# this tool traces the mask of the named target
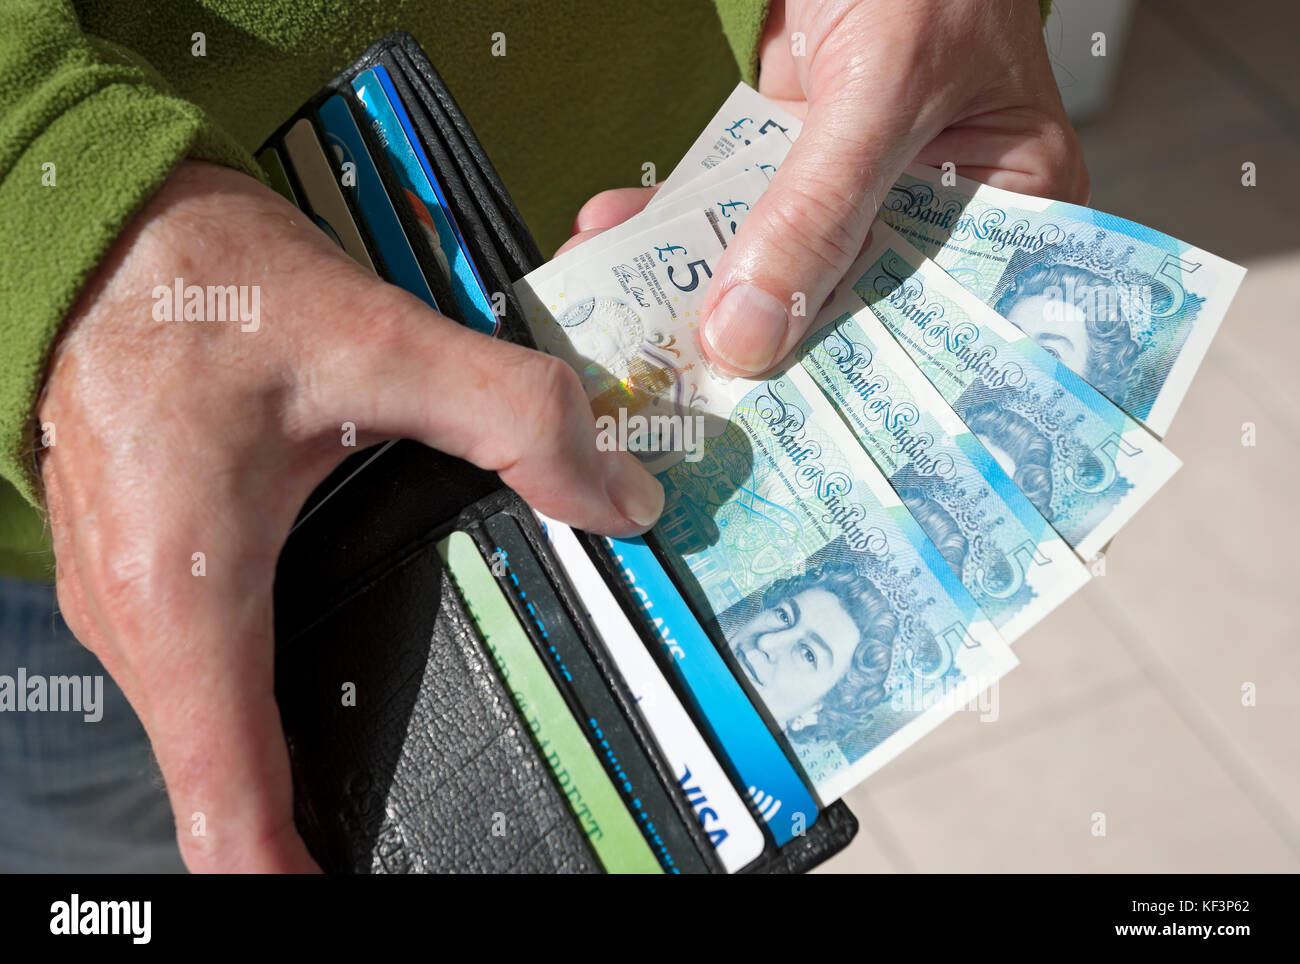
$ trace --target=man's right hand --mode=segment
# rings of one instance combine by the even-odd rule
[[[537,509],[582,528],[618,536],[646,530],[662,510],[663,490],[630,454],[598,452],[594,420],[574,372],[556,359],[468,331],[356,265],[289,203],[247,176],[224,168],[188,161],[177,170],[122,234],[75,306],[57,348],[37,417],[55,431],[42,465],[56,558],[58,599],[67,623],[121,686],[144,723],[166,780],[183,857],[192,871],[299,871],[315,866],[294,827],[288,758],[273,690],[272,586],[277,556],[306,497],[337,463],[357,449],[344,447],[344,422],[355,423],[357,448],[391,437],[409,437],[494,471]],[[260,285],[260,326],[245,332],[238,321],[155,322],[153,290],[178,278],[188,285]]]

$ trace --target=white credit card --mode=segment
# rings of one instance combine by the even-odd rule
[[[737,872],[761,855],[765,845],[764,835],[715,756],[662,674],[629,620],[570,527],[536,512],[556,557],[585,605],[590,620],[631,691],[640,712],[728,873]]]

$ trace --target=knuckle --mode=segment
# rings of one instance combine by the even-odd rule
[[[175,830],[177,842],[184,864],[191,873],[200,873],[211,870],[211,855],[204,839],[193,832],[185,815],[178,812],[175,816]]]
[[[795,184],[772,198],[767,208],[763,229],[764,238],[781,249],[800,252],[816,261],[819,268],[838,275],[856,256],[863,240],[858,233],[856,224],[846,223],[844,216],[845,207],[853,204],[852,199],[834,197],[835,191],[820,189],[816,183]]]
[[[1077,134],[1067,121],[1060,121],[1042,141],[1044,153],[1043,173],[1031,192],[1043,196],[1082,204],[1087,202],[1090,192],[1090,180]]]
[[[506,415],[509,422],[479,441],[470,457],[475,463],[504,473],[525,459],[532,461],[566,447],[574,428],[574,414],[589,410],[578,376],[568,364],[556,357],[525,349],[508,353],[497,361],[499,373],[520,390],[511,392]]]
[[[55,591],[59,614],[68,628],[81,645],[94,652],[91,634],[91,623],[79,581],[74,575],[70,575],[62,566],[56,573]]]
[[[566,423],[574,410],[586,402],[577,373],[564,361],[549,355],[530,352],[531,356],[523,363],[527,370],[523,380],[532,387],[532,403],[524,407],[522,422],[532,436],[543,435],[549,430],[553,433],[557,427]]]
[[[297,832],[291,812],[279,815],[258,814],[247,823],[240,823],[233,832],[222,833],[208,823],[202,836],[194,832],[190,814],[178,812],[174,814],[176,837],[183,861],[191,872],[208,873],[262,872],[289,869],[284,855],[296,838]]]
[[[530,391],[548,396],[554,395],[567,399],[573,391],[580,389],[578,377],[569,365],[555,356],[528,349],[510,351],[510,357],[502,360],[511,367],[515,378],[526,385]]]
[[[392,286],[366,286],[366,298],[350,297],[327,331],[305,343],[286,387],[276,386],[282,392],[283,425],[287,438],[311,441],[322,435],[332,438],[343,412],[360,426],[373,424],[378,418],[382,395],[379,386],[390,386],[397,391],[421,390],[418,378],[421,366],[411,364],[412,358],[428,356],[437,350],[437,333],[425,330],[438,321],[437,316],[425,320],[413,317],[410,307]]]

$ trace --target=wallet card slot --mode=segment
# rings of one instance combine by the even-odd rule
[[[802,872],[847,845],[857,831],[857,821],[841,800],[819,810],[815,821],[801,834],[779,847],[769,839],[762,855],[744,870],[748,873]],[[647,623],[643,610],[631,592],[600,537],[586,535],[584,546],[631,623],[637,630],[682,703],[705,732],[708,728],[699,717],[693,701],[670,666],[652,627]],[[761,826],[763,817],[740,782],[728,770],[728,776]]]
[[[381,277],[387,276],[382,256],[351,192],[341,188],[339,174],[335,166],[336,161],[324,131],[313,109],[307,108],[296,114],[284,133],[269,144],[276,149],[283,167],[303,211],[320,226],[329,225],[327,233],[345,251],[361,264]],[[313,196],[328,200],[336,209],[341,202],[343,209],[335,212],[337,218],[350,220],[350,224],[331,225],[328,211],[312,200]],[[298,168],[303,161],[324,162],[314,183],[310,183],[306,173]],[[353,229],[365,253],[351,251],[345,234]],[[319,152],[314,158],[295,152],[290,140],[295,137],[298,148],[313,147]],[[300,136],[308,132],[316,145],[308,145]],[[305,122],[310,130],[297,126]],[[333,197],[324,198],[327,191]]]
[[[505,514],[514,519],[524,540],[554,592],[637,742],[701,859],[710,873],[724,873],[723,868],[674,772],[656,742],[653,733],[641,714],[629,687],[592,626],[574,588],[558,565],[531,509],[512,489],[503,488],[468,507],[459,515],[456,526],[470,531],[494,515]]]
[[[362,111],[357,105],[355,93],[349,88],[339,94],[356,123],[364,145],[377,172],[383,189],[387,194],[413,255],[438,306],[439,311],[463,323],[464,319],[460,317],[450,284],[434,255],[430,244],[412,210],[406,191],[382,144]]]
[[[847,847],[859,831],[859,822],[843,800],[838,800],[823,809],[815,823],[801,836],[795,838],[782,847],[770,850],[742,872],[748,874],[799,874],[806,873]]]
[[[316,618],[325,601],[339,599],[390,562],[403,556],[465,508],[502,485],[496,473],[482,470],[464,461],[406,439],[363,450],[343,462],[315,489],[280,554],[275,587],[277,623],[292,629]]]
[[[529,229],[500,176],[465,115],[446,84],[415,38],[403,31],[391,35],[393,42],[391,49],[405,54],[436,100],[451,129],[455,130],[479,174],[479,181],[494,199],[506,222],[504,232],[519,249],[518,262],[525,274],[541,264],[543,259]]]
[[[654,629],[648,622],[644,611],[631,591],[601,537],[586,533],[580,533],[580,541],[630,623],[640,636],[641,640],[688,714],[703,734],[708,734],[710,730],[706,720],[702,719],[693,699],[669,664],[663,650],[663,646]],[[763,817],[748,793],[748,788],[737,777],[733,770],[724,763],[723,771],[759,826],[764,826]],[[760,860],[769,858],[778,851],[769,831],[765,828],[763,834],[766,845]],[[715,745],[714,752],[721,763],[725,757]]]
[[[473,150],[465,138],[473,137],[467,124],[455,122],[460,109],[451,101],[453,110],[448,111],[443,102],[452,98],[429,63],[397,46],[390,54],[416,94],[464,179],[481,218],[490,227],[488,233],[512,282],[535,268],[542,261],[531,236],[482,149]],[[504,197],[505,204],[498,203]]]
[[[515,298],[510,276],[502,263],[488,228],[470,197],[466,184],[421,99],[415,94],[405,73],[388,56],[380,60],[386,68],[436,176],[439,180],[454,220],[467,248],[466,254],[475,267],[486,289],[485,294],[498,318],[501,335],[517,343],[526,333],[522,311]]]

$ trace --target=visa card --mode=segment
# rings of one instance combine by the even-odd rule
[[[573,584],[591,622],[636,700],[638,709],[675,774],[702,827],[728,873],[739,872],[762,854],[766,842],[762,830],[648,651],[569,526],[535,512],[561,568]]]

